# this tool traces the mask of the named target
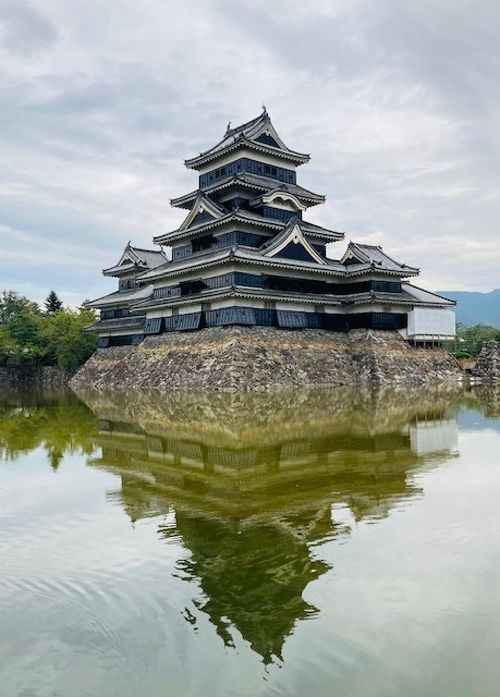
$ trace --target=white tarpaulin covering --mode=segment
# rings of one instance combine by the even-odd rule
[[[408,338],[418,337],[453,338],[455,335],[455,313],[451,310],[423,308],[416,308],[408,314]]]

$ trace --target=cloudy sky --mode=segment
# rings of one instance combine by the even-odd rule
[[[300,183],[327,196],[327,204],[310,211],[309,219],[346,232],[346,238],[381,245],[399,260],[423,268],[420,283],[432,289],[490,290],[500,286],[500,6],[496,0],[306,0],[0,0],[0,288],[12,288],[40,301],[54,287],[68,305],[107,292],[112,282],[101,277],[100,269],[115,262],[129,238],[138,246],[151,246],[151,237],[177,227],[183,212],[169,207],[169,200],[196,187],[196,175],[183,167],[183,159],[211,146],[221,137],[229,119],[235,125],[258,114],[264,102],[276,127],[290,148],[312,153],[311,163],[299,169]],[[345,245],[339,242],[329,254],[339,257]]]

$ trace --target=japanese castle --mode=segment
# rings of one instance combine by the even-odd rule
[[[308,162],[311,156],[289,149],[278,135],[265,108],[258,117],[233,129],[229,124],[221,142],[185,162],[186,167],[198,171],[198,188],[171,201],[171,205],[188,211],[179,228],[154,237],[158,250],[142,249],[128,244],[116,264],[102,272],[118,279],[118,290],[86,304],[100,311],[100,320],[89,329],[98,333],[98,347],[139,344],[145,336],[177,331],[193,331],[208,327],[234,325],[258,325],[292,329],[313,328],[337,331],[356,329],[398,330],[408,341],[442,340],[455,334],[454,302],[410,284],[409,279],[418,275],[418,268],[393,260],[381,247],[350,242],[340,259],[327,257],[327,244],[343,240],[344,234],[306,221],[307,209],[325,202],[325,197],[297,184],[297,168]]]

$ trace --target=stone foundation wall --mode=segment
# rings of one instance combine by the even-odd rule
[[[472,373],[474,377],[478,377],[485,381],[498,382],[500,381],[500,342],[490,341],[485,344],[482,349]]]
[[[130,390],[158,388],[163,391],[178,390],[224,390],[239,391],[312,386],[335,386],[361,384],[393,384],[402,383],[423,384],[442,383],[460,379],[461,371],[458,362],[442,349],[413,349],[395,332],[358,330],[347,333],[338,333],[312,329],[296,331],[264,327],[233,327],[214,327],[191,333],[175,332],[147,338],[141,345],[99,349],[77,373],[70,383],[76,390],[85,388]]]

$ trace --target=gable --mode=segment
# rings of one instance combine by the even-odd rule
[[[369,262],[368,257],[351,242],[348,247],[343,256],[340,262],[345,265],[360,264],[365,264]]]
[[[215,217],[205,210],[203,210],[195,215],[193,219],[190,222],[187,227],[192,227],[202,223],[204,223],[215,219]]]
[[[279,257],[283,257],[292,259],[317,263],[317,259],[311,255],[309,251],[301,244],[293,242],[289,242],[286,246],[279,251],[275,256]]]
[[[278,148],[280,147],[276,140],[270,135],[266,133],[264,133],[255,139],[255,142],[257,142],[268,145]]]
[[[327,263],[323,257],[316,251],[306,239],[303,234],[299,223],[290,221],[283,229],[267,246],[263,251],[265,255],[270,257],[279,256],[304,261],[318,263],[323,265]]]
[[[184,230],[194,226],[209,222],[221,217],[224,215],[224,211],[218,204],[201,194],[197,198],[192,208],[186,217],[179,229]]]
[[[358,264],[362,263],[359,259],[352,254],[347,255],[349,256],[344,257],[343,262],[343,264],[347,266],[349,265]]]

